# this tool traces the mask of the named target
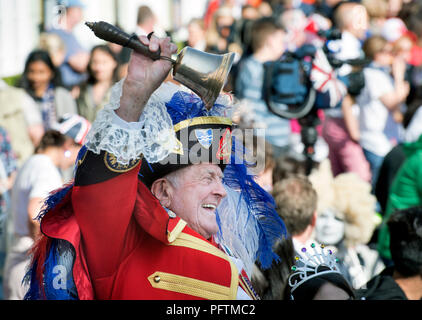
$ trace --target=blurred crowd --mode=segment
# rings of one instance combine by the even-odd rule
[[[233,118],[242,128],[265,129],[256,131],[258,141],[254,151],[257,158],[265,157],[265,169],[257,175],[256,181],[274,197],[278,212],[286,224],[290,237],[280,242],[276,250],[282,261],[268,270],[261,270],[257,264],[252,279],[258,293],[263,299],[289,299],[287,279],[294,262],[294,255],[312,244],[325,245],[339,257],[342,274],[354,292],[350,296],[368,299],[422,299],[422,260],[421,209],[414,223],[408,223],[408,234],[417,233],[413,238],[400,239],[398,230],[392,238],[392,225],[413,218],[414,211],[402,216],[396,214],[422,205],[422,23],[422,0],[374,0],[350,1],[326,0],[209,0],[204,15],[193,19],[184,27],[188,38],[180,38],[181,30],[158,30],[157,17],[148,6],[139,6],[136,29],[125,31],[142,35],[170,36],[180,49],[187,46],[213,54],[235,53],[235,61],[224,90],[232,93],[239,107]],[[112,43],[97,45],[87,52],[72,31],[83,19],[83,2],[69,0],[59,25],[41,33],[38,46],[28,55],[22,74],[13,82],[0,80],[0,271],[3,276],[3,299],[22,299],[24,294],[21,283],[38,225],[34,219],[40,211],[43,199],[52,191],[71,181],[74,164],[85,137],[98,112],[109,100],[111,87],[126,75],[131,50]],[[327,93],[331,100],[315,110],[317,138],[312,146],[304,144],[301,118],[283,118],[270,111],[263,95],[266,62],[281,60],[288,53],[296,52],[306,44],[311,44],[320,52],[325,49],[342,64],[327,64],[323,57],[313,63],[313,85],[318,91]],[[411,245],[406,256],[395,253],[405,249],[394,245],[394,241]],[[359,91],[354,89],[350,75],[361,76]],[[329,36],[335,31],[342,36],[336,38]]]

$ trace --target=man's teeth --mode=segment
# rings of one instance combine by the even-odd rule
[[[211,209],[215,210],[216,209],[216,205],[210,204],[203,204],[202,207],[205,208]]]

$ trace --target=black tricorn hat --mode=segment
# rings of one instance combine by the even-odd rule
[[[225,109],[230,107],[220,104],[218,99],[211,111],[206,110],[205,105],[197,95],[183,91],[177,91],[169,101],[165,103],[168,112],[173,122],[173,128],[177,141],[177,145],[168,156],[161,161],[153,163],[150,163],[144,158],[141,165],[139,177],[149,189],[154,181],[170,173],[193,164],[204,163],[209,163],[218,164],[223,171],[230,160],[232,144],[232,121],[230,117],[225,116],[224,108]]]

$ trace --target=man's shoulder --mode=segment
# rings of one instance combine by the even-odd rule
[[[187,226],[185,226],[183,230],[178,234],[175,240],[170,243],[171,245],[176,246],[186,246],[198,251],[209,254],[214,257],[228,261],[231,261],[228,255],[217,247],[217,246],[212,243],[204,238],[196,232]]]
[[[194,250],[188,259],[193,263],[203,264],[208,265],[208,269],[211,268],[216,267],[216,269],[212,270],[212,273],[229,275],[237,277],[238,271],[236,266],[230,256],[211,242],[207,240],[187,226],[178,235],[176,239],[169,244],[172,246],[189,248],[190,250]]]

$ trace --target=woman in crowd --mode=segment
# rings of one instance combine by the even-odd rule
[[[325,245],[335,252],[340,261],[340,269],[353,288],[357,289],[383,270],[384,265],[376,250],[371,249],[367,244],[371,238],[379,220],[375,213],[376,198],[370,193],[371,185],[352,172],[337,175],[334,179],[328,162],[323,162],[319,170],[312,173],[310,179],[318,195],[317,218],[314,232],[316,241]]]
[[[37,103],[42,114],[44,129],[48,130],[54,127],[60,117],[67,113],[77,114],[76,103],[69,91],[61,86],[60,74],[54,65],[47,51],[41,50],[34,50],[29,55],[26,61],[24,71],[19,84]]]
[[[118,81],[118,61],[114,52],[107,45],[98,45],[92,49],[88,66],[88,71],[89,77],[86,83],[81,86],[81,91],[77,101],[78,113],[92,123],[95,119],[98,111],[101,110],[108,101],[110,96],[110,89],[114,83]]]

